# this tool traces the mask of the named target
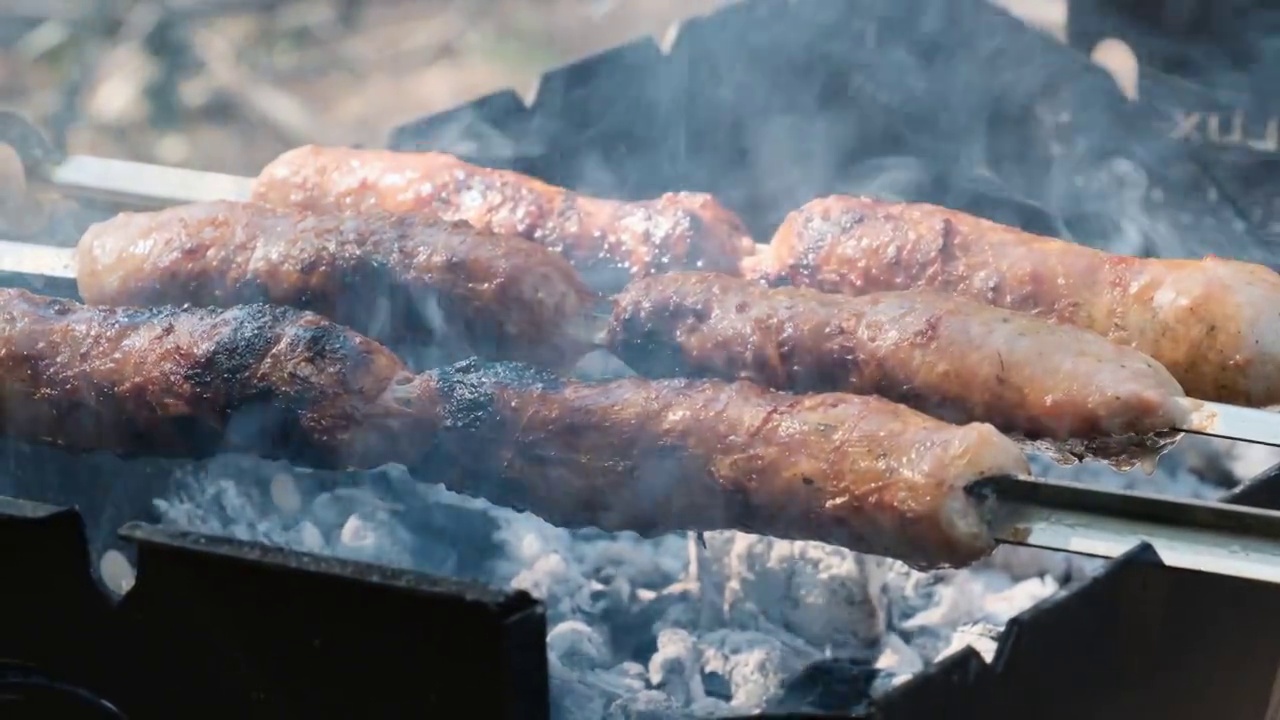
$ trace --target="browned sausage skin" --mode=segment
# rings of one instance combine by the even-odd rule
[[[1263,266],[1210,257],[1202,260],[1144,259],[1114,255],[1073,243],[1047,238],[933,205],[883,202],[865,198],[838,196],[812,201],[787,217],[764,255],[743,262],[746,273],[774,285],[797,285],[835,293],[860,294],[882,291],[929,288],[1095,331],[1120,344],[1132,346],[1163,364],[1191,397],[1254,406],[1280,404],[1280,276]]]
[[[963,490],[974,480],[995,475],[1028,473],[1027,461],[1016,444],[988,424],[950,425],[881,398],[834,393],[798,396],[770,391],[746,382],[626,379],[604,383],[545,382],[535,390],[520,388],[495,378],[491,369],[479,368],[466,382],[491,393],[494,415],[476,424],[473,432],[448,434],[457,447],[442,454],[448,459],[469,451],[476,464],[456,466],[451,487],[502,502],[482,479],[501,476],[512,501],[563,527],[592,525],[608,530],[631,530],[647,536],[682,530],[737,529],[785,538],[815,540],[898,559],[920,567],[968,564],[994,548],[979,509]],[[478,436],[496,452],[474,453]]]
[[[383,399],[388,388],[412,378],[396,356],[377,343],[317,315],[275,306],[244,305],[225,310],[165,307],[144,309],[89,306],[12,289],[0,289],[0,428],[5,436],[56,445],[75,451],[105,451],[117,454],[199,458],[227,450],[324,466],[377,465],[416,447],[395,445],[412,429],[401,426],[415,415]]]
[[[77,247],[77,277],[81,298],[92,304],[139,306],[187,304],[226,307],[244,303],[269,302],[317,312],[396,348],[419,365],[438,365],[477,355],[491,359],[524,361],[554,369],[567,369],[592,347],[589,335],[595,298],[563,257],[518,237],[491,234],[461,223],[448,223],[377,211],[347,216],[304,213],[255,203],[208,202],[143,213],[123,213],[89,228]]]
[[[791,538],[817,540],[898,558],[922,567],[971,563],[992,549],[992,539],[965,487],[981,477],[1029,472],[1018,446],[987,424],[949,425],[883,399],[842,394],[787,395],[740,382],[629,379],[605,383],[572,383],[522,364],[466,362],[415,377],[385,347],[313,314],[274,306],[248,305],[230,309],[104,308],[37,296],[20,290],[0,290],[0,432],[7,436],[76,450],[186,457],[236,450],[334,469],[402,463],[453,489],[527,509],[563,526],[590,526],[653,535],[683,530],[736,528]]]
[[[681,268],[736,273],[741,259],[756,248],[740,219],[709,195],[698,193],[669,193],[650,201],[628,202],[583,196],[516,172],[476,167],[444,153],[416,153],[309,146],[287,152],[266,166],[254,183],[252,199],[271,205],[329,212],[360,214],[377,209],[467,223],[494,232],[520,235],[564,255],[596,291],[614,293],[632,278]]]
[[[952,422],[989,422],[1002,429],[1029,437],[1062,440],[1161,432],[1182,424],[1188,415],[1180,386],[1162,366],[1138,351],[1109,342],[1095,333],[931,291],[889,292],[853,297],[800,288],[766,288],[747,280],[707,273],[685,272],[638,280],[616,298],[607,343],[611,350],[642,375],[663,377],[689,375],[749,380],[777,389],[795,392],[845,392],[880,395]]]

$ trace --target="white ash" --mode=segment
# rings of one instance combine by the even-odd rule
[[[269,490],[236,481],[214,462],[184,484],[182,493],[156,502],[164,520],[190,529],[483,581],[495,586],[524,589],[547,602],[549,625],[548,646],[555,717],[567,719],[711,716],[758,711],[778,695],[786,680],[817,660],[841,658],[881,670],[872,690],[880,693],[961,647],[972,646],[989,659],[1009,618],[1084,578],[1102,566],[1102,561],[1022,548],[1002,547],[992,558],[968,569],[917,573],[900,563],[811,542],[786,541],[729,531],[706,533],[704,547],[686,535],[644,540],[632,534],[564,530],[527,515],[411,480],[402,469],[387,468],[372,474],[367,488],[330,491],[301,500],[280,489],[279,476]],[[1042,476],[1203,498],[1218,496],[1223,489],[1201,482],[1185,468],[1184,452],[1174,449],[1151,478],[1136,470],[1123,475],[1089,463],[1067,468],[1033,457],[1034,472]],[[461,549],[483,546],[489,550],[466,559]],[[289,497],[282,510],[271,497]]]

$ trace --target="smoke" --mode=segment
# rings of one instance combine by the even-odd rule
[[[742,216],[758,241],[767,240],[786,213],[814,197],[852,192],[937,204],[1118,252],[1185,258],[1213,254],[1272,263],[1270,164],[1247,162],[1221,146],[1204,149],[1169,136],[1178,113],[1205,110],[1199,90],[1159,78],[1151,68],[1141,68],[1140,95],[1126,79],[1124,89],[1085,53],[1030,27],[985,0],[865,0],[837,3],[800,0],[788,3],[744,2],[683,25],[672,46],[662,49],[643,41],[546,75],[529,106],[513,92],[501,93],[396,130],[392,147],[450,151],[483,165],[511,167],[583,193],[642,199],[675,189],[710,192]],[[1186,42],[1160,50],[1178,55],[1197,81],[1236,92],[1262,81],[1224,63],[1227,57],[1206,43]],[[1221,37],[1243,36],[1226,51],[1247,56],[1260,69],[1274,52],[1271,24],[1223,29]],[[1271,116],[1237,92],[1227,104],[1248,114],[1250,139]],[[1085,3],[1080,12],[1114,12],[1107,3]]]
[[[725,530],[705,534],[705,548],[691,536],[672,535],[646,540],[632,534],[556,528],[535,517],[414,480],[398,466],[346,477],[356,486],[335,488],[327,474],[307,473],[248,458],[220,458],[180,474],[171,493],[154,502],[162,522],[193,530],[526,590],[547,604],[549,627],[547,641],[555,717],[569,719],[711,716],[826,703],[825,709],[851,710],[962,647],[971,646],[991,657],[1001,628],[1016,614],[1080,581],[1101,567],[1102,561],[1023,548],[1003,547],[993,557],[968,569],[921,573],[896,562],[817,543],[781,540]],[[1139,472],[1122,475],[1090,463],[1067,468],[1033,457],[1037,474],[1115,487],[1141,487],[1203,499],[1222,492],[1188,472],[1184,454],[1174,449],[1151,479]],[[245,472],[276,482],[244,482]]]
[[[1188,256],[1212,252],[1249,259],[1269,257],[1214,184],[1177,144],[1153,137],[1153,110],[1122,95],[1108,75],[1080,56],[978,1],[865,0],[855,3],[745,3],[686,28],[666,57],[655,47],[631,46],[588,70],[569,69],[543,82],[532,108],[508,92],[398,133],[395,147],[450,151],[487,166],[514,168],[592,195],[646,198],[674,189],[709,191],[743,215],[759,240],[767,238],[786,212],[819,195],[846,193],[935,203],[1122,253]],[[893,561],[816,543],[781,540],[731,531],[706,533],[704,546],[684,534],[656,538],[557,528],[535,517],[419,482],[397,467],[336,478],[246,458],[221,458],[174,471],[151,495],[159,520],[187,529],[527,590],[547,603],[547,640],[555,717],[573,719],[704,716],[772,709],[851,711],[964,646],[990,657],[1008,619],[1095,573],[1102,561],[1007,546],[973,568],[923,573]],[[1222,492],[1193,473],[1239,460],[1188,440],[1164,457],[1154,477],[1084,464],[1067,467],[1036,459],[1038,475],[1203,498]],[[98,554],[118,523],[138,516],[121,511],[89,519]],[[0,491],[28,498],[42,494],[3,486]],[[584,365],[608,366],[611,359],[600,354]],[[118,469],[99,477],[131,477]]]
[[[962,647],[972,646],[989,657],[1008,618],[1056,593],[1068,590],[1103,564],[1097,560],[1008,546],[971,568],[921,574],[895,562],[816,543],[788,541],[729,531],[706,533],[706,548],[685,534],[644,540],[633,534],[556,528],[534,516],[447,491],[394,467],[363,473],[312,472],[245,456],[222,456],[203,462],[128,461],[104,455],[72,456],[47,448],[9,444],[0,476],[0,494],[83,508],[95,563],[108,585],[123,591],[133,580],[114,530],[136,519],[300,550],[527,590],[547,604],[549,624],[547,646],[556,718],[705,716],[770,708],[850,710]],[[1222,490],[1197,478],[1196,472],[1236,475],[1269,460],[1251,452],[1223,452],[1223,444],[1189,438],[1164,457],[1155,475],[1119,474],[1090,462],[1067,468],[1033,457],[1033,471],[1042,476],[1206,498]]]

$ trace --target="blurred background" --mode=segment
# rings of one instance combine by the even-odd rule
[[[642,35],[659,34],[673,21],[719,5],[712,0],[434,0],[168,0],[2,0],[0,10],[0,105],[18,109],[55,134],[64,133],[69,151],[251,174],[284,149],[306,143],[381,145],[394,125],[508,86],[531,87],[540,71]]]
[[[20,110],[65,143],[68,151],[187,166],[199,169],[252,174],[281,151],[307,142],[380,146],[393,126],[507,86],[531,92],[541,71],[644,35],[661,36],[673,22],[726,5],[725,0],[164,0],[3,0],[0,4],[0,106]],[[1064,21],[1063,0],[998,0],[1024,18],[1053,32]]]

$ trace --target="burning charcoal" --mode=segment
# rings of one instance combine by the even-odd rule
[[[636,663],[625,663],[609,669],[572,670],[558,663],[552,654],[550,666],[553,694],[556,698],[553,718],[568,720],[597,720],[605,715],[605,708],[622,698],[634,696],[648,690],[647,673],[643,667]]]
[[[412,567],[410,547],[414,540],[387,512],[375,510],[367,510],[350,515],[339,532],[334,548],[336,554],[354,559],[378,563],[394,567]]]
[[[317,526],[327,532],[339,531],[357,511],[374,506],[379,502],[378,498],[362,488],[341,488],[320,494],[311,504],[310,514]]]
[[[674,560],[666,551],[667,547],[675,548],[676,538],[664,539],[656,546],[635,536],[625,534],[613,535],[605,533],[595,542],[589,545],[575,543],[578,548],[591,547],[591,552],[583,556],[583,570],[600,582],[609,585],[623,583],[632,588],[659,590],[666,588],[673,578],[684,571],[683,564]],[[575,541],[583,540],[583,536],[576,532],[572,535]]]
[[[596,720],[604,715],[606,706],[615,701],[617,696],[606,694],[582,681],[576,674],[562,671],[558,672],[553,668],[549,678],[551,694],[557,699],[552,708],[551,720]]]
[[[588,580],[587,584],[582,587],[575,598],[575,602],[582,611],[595,615],[601,615],[609,613],[612,609],[623,609],[631,604],[632,596],[630,584],[624,577],[612,577],[610,582],[603,582],[596,580]]]
[[[1086,572],[1078,557],[1066,563],[1056,554],[1002,551],[989,561],[968,570],[922,573],[891,562],[817,544],[786,541],[733,532],[707,532],[707,546],[690,557],[690,539],[682,534],[644,541],[632,535],[558,529],[537,518],[418,482],[399,469],[361,475],[362,489],[308,491],[323,484],[324,473],[303,475],[275,464],[219,463],[159,505],[165,518],[198,529],[244,536],[317,552],[354,551],[341,543],[343,525],[354,546],[370,548],[384,536],[393,550],[410,552],[398,560],[429,571],[448,565],[430,553],[456,553],[450,574],[468,575],[498,586],[524,588],[548,603],[554,715],[565,720],[602,717],[681,717],[761,711],[770,698],[794,696],[801,673],[831,646],[845,664],[844,676],[826,691],[843,695],[845,713],[858,699],[854,682],[861,671],[873,697],[946,654],[968,645],[989,653],[1008,617]],[[1043,464],[1054,477],[1119,487],[1156,482],[1192,496],[1211,494],[1184,468],[1175,449],[1153,479],[1123,477],[1090,463],[1067,468]],[[304,498],[302,510],[287,522],[269,491],[270,479],[283,471],[293,475]],[[236,476],[262,478],[258,484],[229,479]]]
[[[703,634],[699,639],[702,648],[703,672],[715,672],[728,679],[732,692],[732,703],[735,707],[752,711],[759,710],[782,686],[785,679],[801,670],[805,664],[819,659],[819,653],[811,649],[805,650],[795,645],[790,645],[782,639],[759,632],[727,629],[719,629]]]
[[[554,619],[573,616],[572,605],[557,591],[565,585],[579,585],[582,581],[574,577],[571,569],[565,558],[556,552],[540,558],[510,581],[511,587],[523,590],[547,602],[549,619]]]
[[[619,697],[640,692],[648,688],[648,672],[643,666],[635,662],[627,661],[606,670],[595,670],[586,675],[592,684]]]
[[[732,715],[734,709],[732,705],[720,699],[707,697],[694,702],[689,706],[687,717],[709,718],[724,717]]]
[[[698,650],[692,637],[688,632],[677,629],[667,629],[659,633],[657,644],[658,649],[649,662],[649,679],[652,686],[664,692],[682,706],[705,696],[701,680],[701,664]]]
[[[647,690],[632,696],[621,698],[610,706],[605,716],[606,720],[673,720],[687,716],[670,696],[655,690]]]
[[[618,675],[632,681],[643,684],[647,681],[648,673],[644,666],[637,662],[629,661],[620,664],[614,670]]]
[[[879,656],[874,665],[876,669],[880,670],[882,675],[905,678],[917,673],[924,668],[924,663],[918,652],[910,647],[897,635],[892,633],[885,636]]]
[[[614,647],[619,656],[645,661],[657,651],[656,633],[668,628],[677,628],[691,631],[699,627],[700,611],[700,601],[692,587],[678,583],[661,592],[645,591],[638,593],[632,605],[601,617],[610,626]]]
[[[732,699],[732,687],[730,682],[725,676],[718,672],[703,672],[702,678],[704,690],[708,697],[727,701]]]
[[[757,617],[796,635],[815,647],[832,647],[836,652],[876,645],[886,625],[878,590],[887,561],[814,543],[781,540],[745,534],[733,534],[731,545],[709,536],[710,548],[708,573],[719,577],[724,586],[724,608],[732,622],[752,624]]]
[[[223,477],[211,476],[210,468],[202,468],[178,479],[176,489],[170,497],[155,499],[154,504],[164,522],[191,530],[217,535],[270,542],[277,545],[286,544],[290,535],[290,529],[276,513],[266,510],[271,504],[254,484]]]
[[[780,696],[768,704],[766,711],[773,713],[826,713],[859,714],[866,713],[871,709],[873,685],[880,679],[881,671],[866,664],[863,660],[840,659],[824,659],[810,665],[797,675],[788,680]]]
[[[308,521],[304,521],[297,526],[298,548],[306,552],[319,553],[325,548],[325,541],[323,535],[315,525]]]
[[[608,666],[611,653],[606,640],[593,628],[580,620],[570,620],[558,624],[550,630],[546,638],[548,654],[566,668],[577,670],[585,670],[602,668]]]
[[[341,529],[339,537],[343,544],[353,548],[374,546],[378,541],[376,530],[372,527],[372,523],[361,519],[358,514],[352,514]]]
[[[1059,586],[1050,576],[1027,578],[1004,591],[992,593],[984,602],[984,620],[1002,626],[1014,617],[1043,600],[1057,593]]]
[[[173,496],[156,500],[156,506],[165,521],[209,533],[260,541],[310,552],[325,552],[391,565],[471,578],[484,572],[483,568],[496,550],[491,538],[496,527],[490,515],[426,492],[404,472],[402,479],[392,470],[345,475],[346,482],[357,481],[362,487],[341,487],[316,493],[316,488],[333,487],[339,473],[280,471],[281,463],[266,463],[253,459],[219,457],[181,479]],[[261,478],[261,483],[207,476],[232,469],[249,478]],[[296,514],[280,512],[280,502],[301,504]]]
[[[952,637],[951,644],[939,653],[937,659],[940,660],[966,647],[972,647],[990,663],[994,657],[1001,633],[1000,626],[983,622],[960,626]]]
[[[1077,556],[1030,547],[1006,545],[998,548],[985,564],[1006,573],[1016,581],[1046,575],[1053,577],[1060,585],[1066,583],[1073,575],[1073,561]]]
[[[1234,488],[1246,479],[1254,477],[1280,462],[1280,451],[1271,447],[1198,436],[1189,436],[1179,443],[1178,449],[1188,471],[1209,484],[1227,489]]]

